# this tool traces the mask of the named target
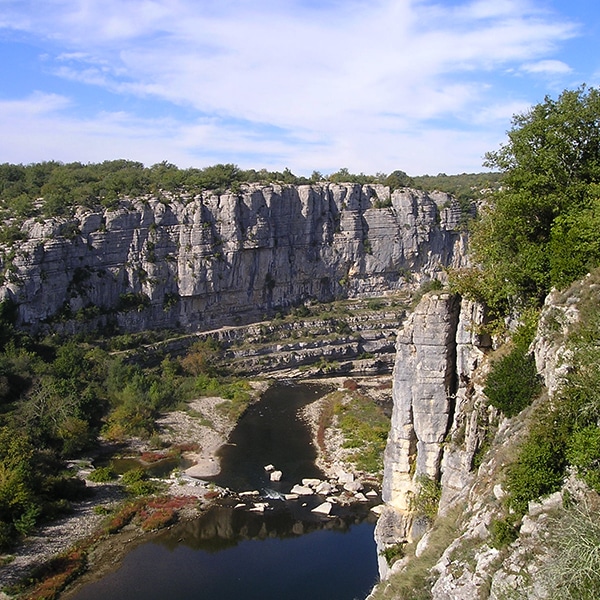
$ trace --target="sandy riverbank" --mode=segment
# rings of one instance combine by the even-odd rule
[[[167,480],[165,493],[175,496],[193,496],[201,499],[213,489],[201,478],[213,476],[219,472],[218,450],[227,440],[235,425],[218,406],[224,399],[216,397],[205,397],[190,402],[186,411],[175,411],[164,415],[158,422],[161,440],[168,445],[178,445],[195,444],[198,448],[184,456],[195,464]],[[87,481],[87,485],[95,492],[91,498],[74,506],[74,513],[42,528],[17,548],[12,561],[0,569],[0,589],[18,582],[34,567],[63,552],[91,534],[101,526],[105,516],[98,513],[98,507],[110,510],[126,497],[118,484],[98,484]],[[333,476],[338,469],[348,470],[347,452],[341,447],[343,440],[339,431],[333,428],[327,431],[324,444],[318,444],[317,440],[321,411],[324,405],[322,398],[308,406],[302,413],[312,429],[314,442],[318,449],[320,468],[329,476]],[[107,552],[112,555],[116,540],[101,542],[100,547],[90,556],[90,569],[96,570],[96,563],[100,563]],[[332,378],[322,382],[340,390],[345,378]],[[137,452],[148,450],[147,444],[139,440],[132,440],[131,448]],[[268,383],[262,382],[253,385],[256,399],[268,387]],[[9,597],[0,592],[0,599]],[[83,470],[81,474],[84,478],[87,472]],[[134,537],[143,537],[139,532]],[[370,386],[375,389],[376,383]]]

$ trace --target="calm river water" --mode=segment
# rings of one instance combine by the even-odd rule
[[[364,598],[377,580],[377,556],[373,538],[374,520],[365,508],[328,518],[319,518],[309,512],[314,503],[271,501],[271,509],[261,514],[219,505],[192,522],[183,523],[153,536],[127,554],[118,569],[69,596],[69,600],[152,600],[217,599],[351,600]],[[277,384],[241,418],[222,454],[223,473],[214,481],[237,491],[275,487],[266,476],[264,466],[271,463],[284,472],[284,480],[275,488],[283,492],[303,478],[323,476],[314,465],[315,453],[307,427],[298,416],[299,409],[327,392],[323,386]]]

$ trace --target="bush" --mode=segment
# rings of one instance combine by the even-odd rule
[[[600,428],[594,425],[590,425],[580,430],[575,431],[571,437],[567,450],[567,458],[570,464],[576,467],[579,474],[587,484],[600,494],[600,474],[598,467],[600,464]]]
[[[556,491],[561,488],[567,463],[565,453],[565,438],[564,433],[557,424],[555,413],[551,412],[545,415],[538,415],[538,419],[531,429],[527,438],[521,447],[516,462],[509,467],[507,479],[507,487],[509,494],[509,505],[519,514],[526,514],[529,502]]]
[[[513,346],[507,355],[494,362],[486,380],[486,385],[483,391],[489,399],[491,404],[500,410],[508,417],[514,416],[523,410],[541,392],[541,384],[537,371],[533,355],[528,353],[528,349],[533,337],[537,320],[537,313],[525,314],[525,323],[514,333],[512,342]]]
[[[418,515],[424,516],[432,520],[436,517],[438,511],[439,503],[441,496],[441,486],[439,482],[425,474],[417,476],[417,482],[419,486],[419,490],[412,500],[412,510]]]
[[[517,539],[518,535],[518,530],[509,519],[493,519],[490,524],[490,546],[499,550],[507,546]]]
[[[393,563],[405,557],[405,543],[401,542],[385,548],[379,553],[386,559],[388,566],[392,566]]]
[[[110,466],[106,466],[104,467],[99,467],[95,469],[90,473],[88,477],[89,481],[100,483],[108,482],[116,479],[116,474]]]
[[[533,356],[526,353],[523,349],[516,347],[505,356],[494,363],[486,381],[484,392],[492,405],[500,410],[508,417],[515,416],[531,403],[534,397],[539,394],[541,387]]]

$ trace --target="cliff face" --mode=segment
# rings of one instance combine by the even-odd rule
[[[380,294],[433,277],[443,277],[442,267],[465,264],[465,242],[459,206],[446,194],[402,189],[391,194],[384,186],[322,184],[309,186],[244,186],[239,193],[218,195],[209,192],[192,198],[143,198],[121,201],[117,209],[98,211],[80,209],[73,219],[30,220],[22,227],[28,239],[17,247],[1,248],[3,280],[0,297],[12,299],[18,306],[19,325],[35,329],[44,321],[55,328],[60,321],[75,330],[83,320],[103,324],[110,320],[124,330],[180,326],[192,329],[205,329],[261,318],[271,311],[311,299],[324,301],[347,296]]]
[[[422,536],[427,526],[426,519],[414,511],[414,503],[422,481],[440,482],[442,495],[441,506],[451,505],[473,478],[472,467],[475,454],[483,442],[490,416],[476,395],[477,385],[473,376],[490,344],[489,338],[476,334],[476,326],[485,320],[480,306],[448,293],[426,295],[405,322],[397,337],[396,358],[393,375],[393,409],[390,432],[384,458],[383,499],[386,505],[377,525],[376,539],[381,548],[400,542],[414,541]],[[381,558],[379,567],[384,578],[388,572],[387,563]]]
[[[531,347],[539,374],[545,385],[544,393],[538,401],[510,420],[489,406],[483,390],[493,348],[490,339],[476,334],[485,317],[480,306],[448,294],[426,295],[397,337],[397,352],[393,378],[393,417],[385,457],[383,498],[386,503],[376,528],[376,538],[380,552],[398,543],[415,542],[415,555],[399,560],[390,568],[383,556],[379,555],[380,571],[383,581],[370,596],[372,600],[413,596],[395,592],[394,581],[401,581],[412,562],[422,560],[427,572],[428,596],[434,600],[456,600],[521,598],[544,599],[554,597],[544,574],[547,567],[556,558],[548,542],[556,536],[557,516],[563,505],[563,493],[585,504],[588,489],[572,474],[566,478],[563,489],[538,502],[531,502],[513,538],[499,547],[494,540],[494,524],[506,518],[503,483],[507,466],[515,460],[516,450],[527,434],[538,403],[551,402],[569,365],[570,355],[566,341],[569,330],[578,319],[577,303],[587,292],[597,296],[598,286],[583,283],[564,293],[555,292],[548,297],[540,318],[537,334]],[[437,483],[440,495],[436,521],[430,529],[432,515],[425,516],[419,512],[418,499],[424,478]]]

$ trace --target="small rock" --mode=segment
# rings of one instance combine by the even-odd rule
[[[338,480],[341,484],[345,484],[350,483],[354,481],[354,475],[345,471],[342,469],[337,469],[336,473]]]
[[[359,492],[355,494],[355,499],[358,501],[363,502],[367,502],[368,500],[368,499],[365,495],[360,492]]]
[[[500,500],[506,496],[506,492],[502,488],[501,484],[496,484],[493,489],[493,492],[496,499]]]
[[[316,488],[322,483],[321,480],[314,478],[304,478],[306,479],[302,479],[302,485],[307,487]]]
[[[328,482],[322,482],[317,486],[316,491],[316,493],[320,495],[328,495],[332,493],[333,491],[333,486]]]
[[[358,481],[350,481],[352,482],[345,483],[343,487],[344,489],[345,490],[354,493],[361,491],[363,489],[363,485]]]
[[[281,481],[282,475],[282,471],[277,470],[273,470],[275,471],[270,472],[270,480],[274,482],[277,482]]]
[[[329,515],[332,509],[332,504],[329,502],[325,502],[314,508],[311,512],[318,514]]]
[[[290,492],[292,494],[297,494],[298,496],[313,495],[315,491],[311,488],[306,486],[302,486],[298,484],[294,485]]]
[[[370,510],[377,515],[379,515],[382,513],[385,506],[384,504],[380,504],[380,505],[373,506]]]
[[[253,491],[244,491],[239,493],[240,498],[241,497],[254,496],[258,496],[260,495],[259,491],[255,490],[251,490]]]
[[[369,498],[374,498],[378,497],[378,493],[374,490],[368,490],[370,491],[366,492],[366,496]]]
[[[264,470],[267,472],[271,472],[275,470],[275,467],[271,464],[264,466]]]
[[[536,522],[528,516],[526,515],[522,518],[522,523],[520,529],[520,534],[525,535],[529,535],[533,533],[536,529]]]

